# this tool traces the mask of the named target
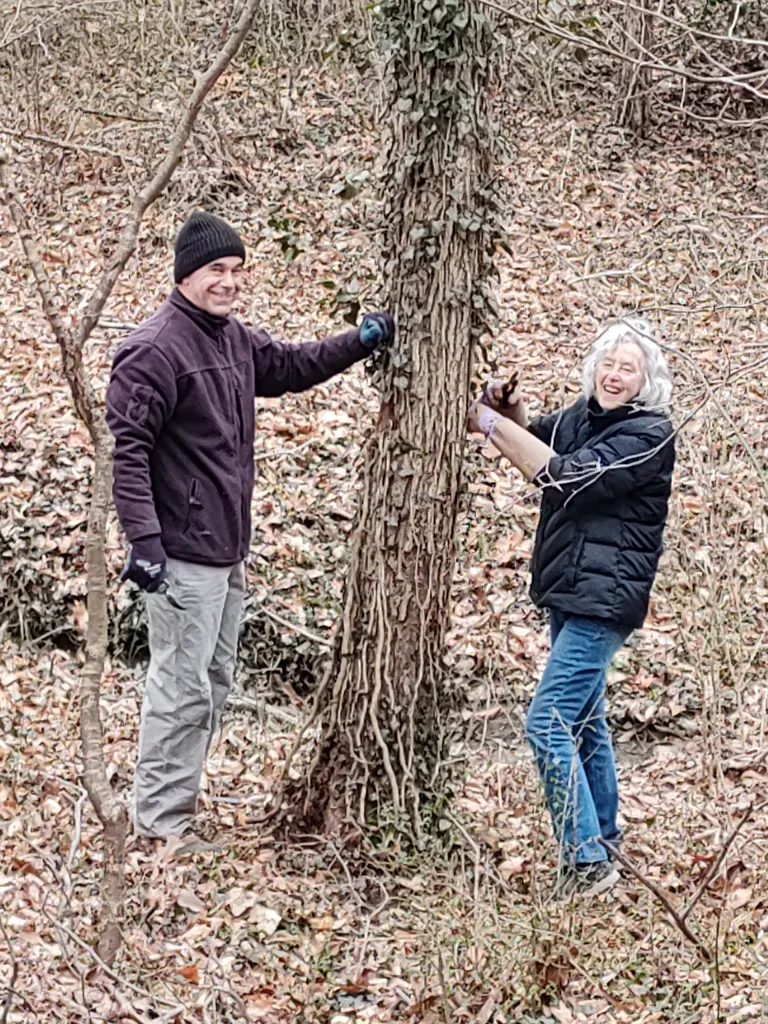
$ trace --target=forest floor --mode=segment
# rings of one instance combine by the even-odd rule
[[[77,636],[84,630],[82,541],[90,457],[61,378],[58,359],[5,212],[0,211],[0,262],[4,275],[0,345],[5,391],[0,420],[4,624],[0,649],[0,962],[8,996],[0,1020],[9,1022],[198,1021],[330,1022],[401,1021],[730,1024],[768,1020],[768,866],[765,650],[768,416],[765,323],[768,212],[761,138],[731,139],[675,126],[640,144],[606,127],[599,112],[552,115],[532,106],[508,115],[503,175],[511,246],[499,254],[501,326],[488,355],[502,373],[518,366],[535,407],[550,408],[577,394],[579,364],[600,321],[612,314],[642,307],[662,326],[677,384],[678,470],[667,547],[647,624],[616,659],[609,680],[620,770],[626,856],[682,911],[737,824],[748,816],[687,922],[712,959],[706,961],[645,883],[628,874],[610,895],[570,905],[553,899],[556,865],[534,767],[522,739],[522,715],[548,651],[545,625],[525,593],[537,498],[485,447],[470,445],[448,657],[462,700],[449,753],[460,776],[444,836],[419,856],[401,849],[394,837],[362,858],[314,836],[288,844],[255,823],[301,723],[339,606],[362,440],[374,421],[378,398],[360,368],[305,395],[261,402],[249,612],[259,629],[246,631],[237,694],[205,779],[205,813],[227,841],[222,852],[178,861],[172,848],[128,848],[125,943],[110,969],[94,957],[102,850],[99,829],[79,780]],[[168,240],[196,195],[241,226],[252,253],[242,315],[294,340],[329,332],[361,288],[363,305],[377,307],[372,238],[375,133],[332,78],[306,73],[282,106],[277,89],[258,126],[238,109],[229,119],[259,136],[232,143],[210,172],[198,153],[184,181],[148,218],[139,248],[89,349],[89,365],[101,389],[123,323],[141,321],[168,288]],[[46,193],[39,180],[23,182],[46,233],[44,253],[69,306],[76,307],[122,210],[108,161],[97,176],[81,173],[82,154],[30,165],[63,185]],[[104,683],[105,745],[114,784],[127,793],[135,755],[142,671],[137,604],[124,592],[114,599],[116,651]],[[113,521],[108,556],[116,573],[124,550]]]

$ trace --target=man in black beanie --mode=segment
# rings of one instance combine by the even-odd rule
[[[245,563],[251,540],[251,499],[254,480],[255,398],[303,391],[334,376],[394,338],[394,324],[389,313],[366,314],[360,327],[321,341],[295,345],[273,340],[265,331],[244,325],[229,315],[239,289],[246,252],[241,238],[230,225],[210,213],[194,212],[180,230],[175,245],[175,289],[154,314],[127,337],[115,355],[107,397],[107,419],[114,436],[114,501],[131,549],[122,575],[147,593],[150,662],[143,703],[134,792],[136,833],[151,837],[182,836],[184,851],[207,847],[194,830],[202,769],[232,681],[245,587]]]

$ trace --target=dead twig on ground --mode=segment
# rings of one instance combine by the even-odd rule
[[[316,644],[327,648],[331,648],[331,641],[317,634],[312,632],[299,624],[286,619],[262,605],[260,605],[258,610],[251,613],[242,620],[241,626],[262,614],[281,626],[289,629],[310,640]]]
[[[694,895],[680,915],[681,920],[685,921],[704,893],[709,884],[716,875],[725,858],[729,849],[739,832],[752,814],[754,805],[750,803],[749,807],[727,837],[719,853],[706,873]]]
[[[661,887],[643,874],[616,846],[599,837],[598,842],[620,863],[625,867],[657,898],[667,911],[677,927],[687,940],[693,944],[704,961],[708,963],[712,961],[712,954],[706,945],[691,930],[685,920],[674,906],[668,896]]]
[[[128,163],[138,164],[142,162],[134,157],[98,146],[82,143],[76,143],[48,136],[6,128],[0,127],[0,134],[26,141],[35,142],[48,146],[62,149],[66,151],[77,152],[113,158]]]
[[[59,922],[58,927],[81,949],[93,960],[94,964],[98,967],[115,983],[153,1001],[173,1009],[175,1014],[180,1014],[184,1008],[178,1002],[151,992],[126,979],[120,977],[99,955],[96,951],[64,924]],[[49,924],[55,927],[56,923],[50,915],[43,909],[42,914]]]
[[[18,964],[10,937],[7,932],[4,922],[0,918],[0,931],[7,946],[11,965],[11,974],[8,982],[8,986],[2,1014],[0,1017],[0,1024],[7,1024],[8,1019],[12,1004],[15,987],[18,976]]]

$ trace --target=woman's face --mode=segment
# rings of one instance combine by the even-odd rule
[[[598,365],[595,380],[595,397],[603,410],[612,410],[629,403],[636,398],[643,386],[643,352],[634,341],[623,341],[605,354]]]

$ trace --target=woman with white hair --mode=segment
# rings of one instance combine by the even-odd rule
[[[583,367],[583,394],[573,405],[529,422],[525,402],[518,389],[505,399],[499,383],[490,384],[469,411],[470,430],[482,432],[511,463],[542,488],[541,508],[532,561],[531,597],[537,605],[550,611],[552,651],[526,717],[526,731],[538,764],[563,861],[563,891],[567,894],[604,892],[618,881],[619,873],[599,839],[615,846],[622,837],[617,823],[618,787],[612,746],[605,715],[606,668],[629,634],[643,624],[662,548],[675,455],[673,430],[666,413],[672,388],[664,354],[652,338],[651,324],[635,318],[625,318],[600,332]]]

